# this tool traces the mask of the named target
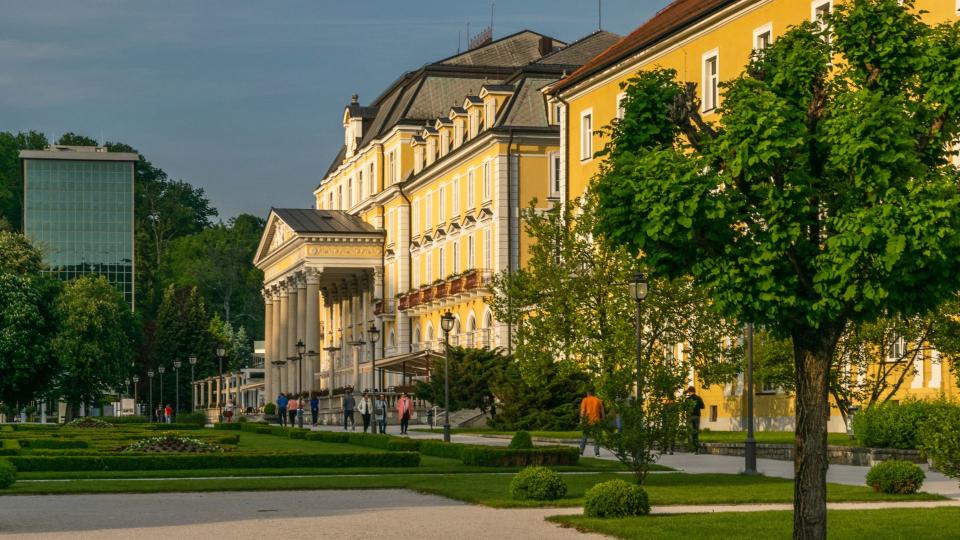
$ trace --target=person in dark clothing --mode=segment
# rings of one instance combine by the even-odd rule
[[[354,414],[355,406],[355,399],[352,394],[352,389],[347,389],[342,403],[343,411],[344,429],[346,432],[348,421],[350,424],[354,432],[356,429]]]
[[[689,444],[695,454],[699,454],[699,436],[701,412],[705,407],[703,400],[696,393],[694,386],[689,386],[686,392],[686,403],[689,413]]]
[[[286,424],[286,420],[288,400],[287,396],[281,392],[277,398],[277,413],[279,420],[280,425],[283,426]]]
[[[316,426],[318,421],[319,401],[318,395],[315,393],[313,393],[310,402],[311,417],[313,426]]]

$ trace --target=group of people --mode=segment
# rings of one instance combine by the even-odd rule
[[[363,432],[367,433],[370,428],[372,419],[376,422],[373,428],[373,433],[386,433],[387,419],[389,405],[384,394],[380,393],[374,401],[369,392],[363,391],[359,401],[353,397],[352,390],[348,389],[343,398],[342,407],[344,430],[348,430],[348,423],[352,430],[356,431],[355,412],[360,413],[363,424]],[[407,393],[403,392],[397,402],[395,407],[401,430],[399,434],[407,434],[409,423],[414,415],[414,408],[413,401]]]
[[[375,400],[367,390],[363,392],[359,399],[355,398],[351,389],[347,389],[342,400],[342,409],[344,430],[356,430],[355,413],[359,413],[363,423],[363,433],[372,430],[373,433],[386,433],[387,420],[389,405],[384,393],[378,394]],[[311,425],[316,426],[318,422],[319,408],[319,397],[313,393],[307,401],[308,394],[287,394],[281,392],[277,399],[277,415],[282,426],[303,425],[304,409],[308,403],[311,416]],[[405,391],[397,401],[395,408],[401,429],[400,434],[407,434],[409,423],[414,416],[414,402]]]
[[[308,404],[311,416],[311,425],[317,425],[319,410],[319,399],[316,394],[309,395],[306,393],[298,394],[281,392],[278,396],[276,401],[277,409],[277,414],[281,426],[288,426],[292,427],[295,425],[303,426],[304,418],[304,409]]]
[[[593,390],[588,390],[580,405],[580,420],[584,428],[580,444],[580,455],[584,453],[588,440],[592,435],[594,442],[594,452],[595,456],[600,456],[600,442],[596,433],[600,424],[606,417],[605,409],[601,400],[595,396]],[[705,407],[703,400],[696,393],[695,386],[689,386],[685,393],[685,405],[687,412],[688,442],[694,453],[700,453],[699,437],[701,414]],[[673,453],[672,441],[664,450],[669,453]],[[612,421],[620,423],[619,417]],[[623,427],[617,424],[617,428]]]

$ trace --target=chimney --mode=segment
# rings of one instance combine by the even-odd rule
[[[551,37],[542,36],[539,41],[539,52],[541,56],[545,56],[553,51],[553,41]]]

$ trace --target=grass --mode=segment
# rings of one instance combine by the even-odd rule
[[[587,532],[596,532],[624,539],[657,539],[696,538],[700,540],[750,538],[790,538],[792,530],[792,512],[757,512],[747,514],[739,513],[677,514],[615,519],[600,519],[577,516],[559,516],[548,518],[552,521]],[[828,536],[833,540],[869,538],[873,540],[898,539],[908,538],[912,540],[955,538],[960,537],[960,508],[905,509],[828,511]]]
[[[69,480],[42,482],[18,482],[2,493],[11,494],[120,493],[139,493],[193,491],[231,491],[402,488],[439,495],[466,502],[496,507],[553,506],[582,506],[585,491],[597,483],[615,478],[623,478],[624,474],[601,473],[563,474],[569,489],[566,497],[558,501],[543,503],[532,501],[513,501],[507,493],[512,474],[469,473],[445,474],[410,474],[408,470],[391,474],[370,474],[369,470],[361,472],[365,476],[348,476],[344,474],[290,478],[219,478],[196,480],[182,478],[169,480],[119,480],[115,479]],[[792,501],[793,481],[783,479],[740,475],[667,473],[650,475],[645,486],[652,505],[767,503],[788,503]],[[945,497],[925,493],[909,496],[880,494],[866,487],[828,484],[828,501],[884,501],[941,500]]]

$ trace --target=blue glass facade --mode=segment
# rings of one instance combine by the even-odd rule
[[[134,163],[129,161],[66,159],[24,159],[24,233],[42,249],[50,272],[64,280],[70,280],[84,274],[94,273],[102,275],[115,285],[133,308],[134,296]]]

